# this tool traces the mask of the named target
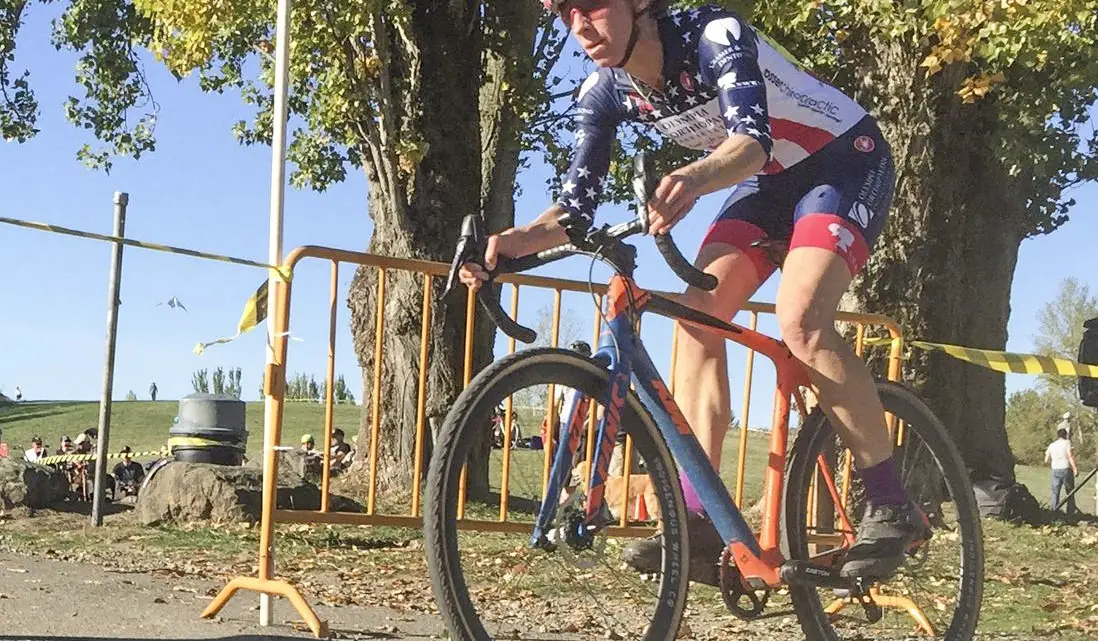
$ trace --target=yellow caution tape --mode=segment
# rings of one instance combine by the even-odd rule
[[[58,463],[92,461],[97,459],[97,455],[93,453],[87,454],[72,454],[48,456],[33,462],[45,465]],[[146,457],[153,456],[166,456],[170,453],[166,447],[162,449],[142,452],[135,452],[128,454],[132,458]],[[104,458],[111,459],[123,458],[123,453],[110,453]]]
[[[285,283],[292,279],[292,271],[288,266],[282,265],[277,266],[257,261],[215,254],[171,246],[67,228],[61,226],[4,217],[0,217],[1,223],[54,233],[123,244],[151,250],[273,270]],[[195,354],[200,355],[210,346],[229,342],[258,325],[266,319],[268,311],[267,281],[264,281],[257,291],[246,303],[244,313],[238,325],[238,331],[234,336],[218,339],[205,343],[199,343],[193,350]]]
[[[240,441],[222,441],[192,437],[170,437],[168,441],[168,447],[186,446],[199,447],[233,447],[237,449],[243,449],[246,445]]]
[[[247,300],[241,317],[238,323],[237,333],[232,336],[197,344],[193,351],[197,355],[201,356],[208,347],[218,344],[228,343],[257,326],[267,318],[269,306],[268,285],[269,281],[264,280],[253,295]]]
[[[273,270],[285,281],[289,281],[292,277],[292,272],[288,266],[278,266],[256,261],[159,244],[102,234],[77,230],[60,226],[5,217],[0,217],[0,223],[78,237],[118,243],[150,250],[182,255],[205,259]]]
[[[924,341],[908,341],[908,344],[921,349],[942,351],[955,358],[983,367],[1004,373],[1025,374],[1047,374],[1065,376],[1098,377],[1098,365],[1085,364],[1068,359],[1030,354],[979,349]],[[864,343],[872,345],[891,343],[892,338],[867,338]]]

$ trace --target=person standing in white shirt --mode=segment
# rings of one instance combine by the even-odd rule
[[[1067,430],[1060,427],[1057,431],[1057,439],[1048,446],[1045,453],[1045,462],[1051,464],[1052,481],[1051,486],[1051,507],[1055,512],[1058,508],[1060,503],[1059,499],[1061,488],[1069,495],[1074,489],[1077,467],[1073,455]],[[1067,514],[1071,515],[1077,512],[1074,496],[1067,500]]]

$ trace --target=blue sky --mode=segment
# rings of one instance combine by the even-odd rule
[[[92,137],[63,120],[62,103],[76,85],[72,82],[74,57],[48,45],[49,20],[57,7],[32,5],[18,43],[16,68],[29,67],[41,106],[40,136],[25,144],[0,146],[0,215],[107,233],[112,229],[112,192],[125,190],[130,196],[126,235],[134,238],[265,261],[267,252],[270,149],[237,146],[229,132],[232,124],[251,115],[238,96],[201,94],[192,78],[179,84],[157,64],[147,65],[151,83],[160,106],[157,151],[138,162],[120,159],[110,175],[85,169],[75,158],[75,151]],[[0,264],[4,293],[0,323],[0,390],[10,394],[17,385],[29,399],[97,399],[101,385],[110,245],[0,225]],[[150,382],[157,381],[162,399],[189,394],[191,373],[198,368],[242,367],[245,399],[256,399],[264,355],[264,334],[259,330],[196,357],[194,343],[233,334],[244,301],[265,276],[264,271],[129,248],[125,250],[114,396],[121,399],[130,389],[145,399]],[[1024,241],[1014,279],[1008,349],[1029,351],[1039,308],[1051,299],[1060,280],[1073,275],[1098,290],[1092,240],[1098,237],[1098,217],[1093,215],[1098,186],[1079,187],[1071,221],[1055,234]],[[365,177],[357,173],[325,193],[286,190],[285,249],[311,243],[363,251],[370,236]],[[288,369],[323,376],[326,365],[328,266],[314,261],[302,265],[296,273],[291,331],[302,341],[291,343]],[[345,293],[354,269],[341,268],[337,366],[358,396],[362,380],[351,348]],[[520,178],[519,222],[534,218],[548,203],[545,167],[536,166]],[[716,194],[702,200],[674,235],[690,256],[723,197]],[[640,284],[657,289],[681,289],[645,238],[635,240],[641,252]],[[647,316],[644,334],[656,363],[665,368],[669,358],[669,322]],[[587,338],[592,331],[591,298],[576,294],[563,298]],[[730,350],[733,402],[739,414],[744,351]],[[588,262],[575,257],[543,273],[586,280]],[[549,296],[524,292],[521,320],[531,325]],[[768,406],[773,372],[763,365],[755,379],[758,398]],[[603,207],[600,220],[619,222],[628,214],[622,207]],[[772,302],[777,280],[773,277],[754,298]],[[1033,377],[1008,376],[1008,391],[1031,385]],[[186,312],[161,305],[174,295],[188,307]],[[760,329],[776,331],[775,324],[764,316]],[[753,411],[752,426],[768,414]],[[596,269],[596,278],[606,278],[606,270]],[[578,63],[572,75],[582,77]]]

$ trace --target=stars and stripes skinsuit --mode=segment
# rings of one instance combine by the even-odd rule
[[[734,187],[702,243],[717,242],[733,245],[748,255],[763,281],[776,268],[763,251],[750,245],[762,237],[789,241],[790,248],[810,245],[832,250],[844,259],[853,275],[860,271],[888,215],[894,184],[892,155],[873,118],[853,100],[800,67],[784,50],[761,35],[734,13],[716,6],[659,15],[657,23],[664,54],[662,89],[647,88],[620,69],[601,68],[590,75],[577,91],[573,160],[556,203],[591,223],[609,166],[611,147],[619,124],[628,120],[652,126],[668,139],[693,150],[712,150],[734,133],[752,137],[770,157],[761,173]]]

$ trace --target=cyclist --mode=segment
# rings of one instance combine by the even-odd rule
[[[730,319],[777,267],[756,241],[765,239],[789,243],[776,303],[781,334],[793,356],[807,364],[822,407],[852,452],[867,493],[867,508],[841,571],[844,576],[886,578],[898,568],[910,543],[925,532],[926,522],[903,488],[894,465],[882,407],[868,369],[834,329],[835,311],[852,278],[862,269],[888,215],[894,188],[894,167],[890,150],[874,119],[852,99],[803,70],[787,54],[734,13],[715,6],[672,12],[666,0],[543,0],[546,7],[558,13],[579,46],[598,67],[577,90],[573,159],[557,202],[532,222],[489,237],[484,262],[490,270],[499,256],[522,256],[568,241],[557,217],[591,223],[608,168],[616,126],[625,120],[649,124],[680,145],[710,153],[663,176],[648,205],[651,234],[666,234],[689,213],[700,196],[734,187],[701,243],[695,265],[720,279],[714,292],[687,287],[683,302],[719,318]],[[674,397],[713,464],[718,470],[730,412],[725,346],[722,339],[681,325]],[[724,547],[685,476],[681,479],[688,506],[692,580],[716,583],[716,555]],[[638,571],[655,571],[662,551],[658,537],[628,545],[624,559]],[[488,277],[484,268],[468,262],[462,269],[461,280],[474,289]]]

